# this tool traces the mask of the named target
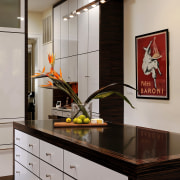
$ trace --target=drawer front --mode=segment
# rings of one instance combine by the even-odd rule
[[[65,174],[64,175],[64,180],[75,180],[69,176]]]
[[[60,148],[48,143],[41,140],[40,141],[40,158],[45,161],[52,165],[61,170],[63,170],[63,149]]]
[[[114,171],[110,169],[104,167],[98,164],[81,157],[74,154],[70,152],[64,150],[64,172],[75,178],[79,180],[101,180],[111,180],[109,179],[118,180],[128,180],[128,177]]]
[[[39,180],[39,178],[34,175],[25,168],[19,164],[20,163],[15,162],[15,167],[14,180],[27,180],[25,179],[30,180]]]
[[[63,180],[63,173],[59,170],[55,168],[41,160],[40,161],[40,178],[44,180]]]
[[[71,117],[71,112],[67,112],[63,111],[63,117]]]
[[[39,159],[31,154],[29,153],[17,146],[15,146],[15,160],[17,161],[28,169],[32,172],[39,177]]]
[[[15,144],[21,147],[31,153],[34,154],[34,155],[39,157],[39,139],[36,138],[25,133],[18,130],[15,130]]]

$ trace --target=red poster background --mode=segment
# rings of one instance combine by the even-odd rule
[[[137,88],[139,92],[136,96],[143,97],[156,97],[160,98],[163,97],[167,97],[168,90],[167,87],[167,35],[166,37],[167,33],[165,30],[164,32],[154,33],[153,34],[136,37],[136,51],[137,58],[136,56],[137,64]],[[154,81],[153,77],[152,79],[152,74],[146,75],[144,73],[142,69],[142,65],[145,52],[144,48],[147,48],[151,40],[152,42],[155,36],[156,40],[155,41],[159,52],[162,57],[156,60],[159,62],[159,67],[161,74],[161,76],[159,73],[157,69],[155,69],[156,73],[156,82],[157,88],[155,88]],[[149,55],[153,56],[153,48],[152,43],[150,47],[151,49],[151,54]]]

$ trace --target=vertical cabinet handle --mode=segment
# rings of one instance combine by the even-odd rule
[[[33,166],[33,163],[29,163],[29,166]]]
[[[17,174],[20,174],[20,171],[16,171]]]

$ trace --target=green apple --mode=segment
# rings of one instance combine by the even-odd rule
[[[78,124],[82,124],[83,121],[81,120],[83,119],[77,118],[76,123]]]
[[[90,119],[89,118],[85,118],[83,121],[84,124],[86,124],[90,123]]]

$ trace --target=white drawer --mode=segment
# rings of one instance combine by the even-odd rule
[[[71,117],[71,112],[69,112],[63,111],[63,117]]]
[[[15,146],[15,160],[17,161],[28,169],[36,175],[39,176],[39,159],[26,151],[17,146]]]
[[[25,168],[19,164],[20,163],[15,162],[15,167],[14,180],[27,180],[25,179],[30,180],[39,180],[39,178],[35,176],[35,175],[30,172]]]
[[[65,174],[64,175],[64,180],[75,180],[69,176]]]
[[[81,157],[65,150],[64,151],[64,172],[75,178],[79,180],[102,180],[100,179],[107,180],[111,180],[109,179],[118,180],[128,180],[128,177],[114,171],[98,164]]]
[[[63,180],[63,173],[59,170],[55,168],[50,165],[49,165],[43,161],[41,159],[40,162],[40,178],[44,180]]]
[[[48,143],[41,140],[40,141],[40,158],[45,161],[52,165],[61,170],[63,170],[63,149],[60,148]]]
[[[36,138],[25,133],[18,130],[15,130],[15,144],[21,147],[31,153],[39,157],[39,139]]]

